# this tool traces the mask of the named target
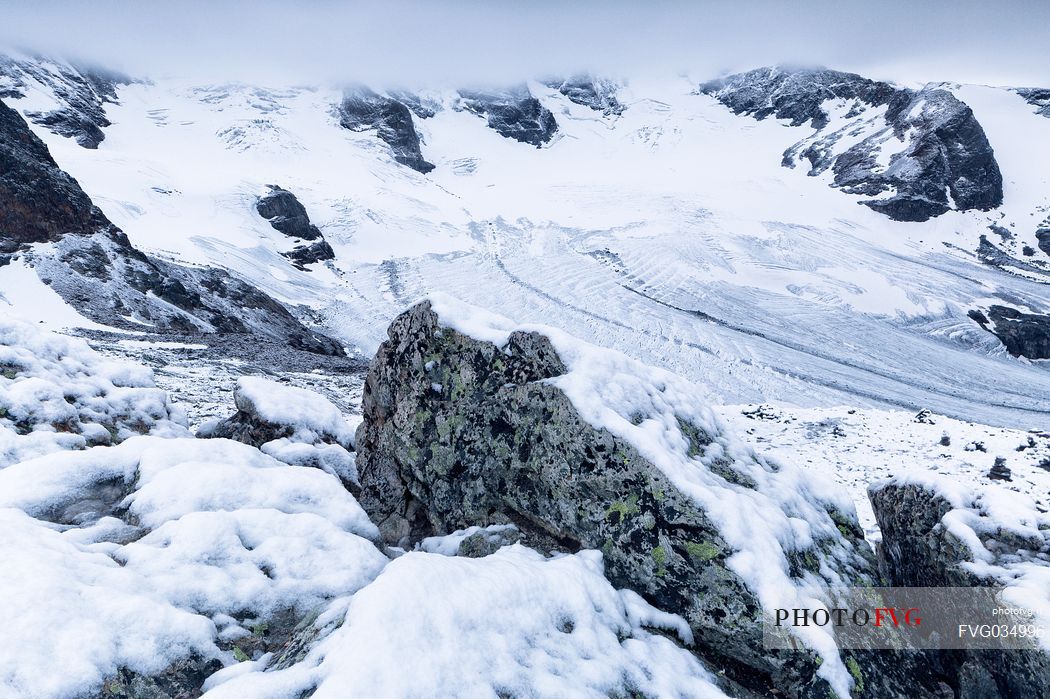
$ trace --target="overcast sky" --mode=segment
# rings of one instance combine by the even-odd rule
[[[269,0],[132,2],[128,0],[3,0],[0,10],[0,44],[64,55],[119,69],[137,77],[183,75],[204,80],[243,79],[263,82],[380,81],[416,84],[504,81],[586,69],[617,76],[687,72],[698,79],[773,63],[820,64],[909,83],[944,80],[998,84],[1050,86],[1050,0],[921,0],[788,2],[772,0],[724,2],[647,1],[505,2],[494,0],[350,2]]]

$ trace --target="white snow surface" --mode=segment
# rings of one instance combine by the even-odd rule
[[[233,663],[231,653],[220,649],[219,640],[237,636],[238,621],[265,620],[281,609],[304,613],[365,586],[388,561],[370,541],[378,534],[351,495],[331,476],[318,470],[287,466],[246,445],[229,441],[135,437],[120,445],[52,455],[21,463],[0,471],[0,519],[4,520],[3,569],[0,573],[0,599],[19,612],[5,616],[14,624],[0,642],[0,685],[22,697],[71,697],[99,691],[104,681],[122,668],[154,674],[192,653]],[[129,491],[125,497],[107,505],[101,491],[107,485]],[[62,672],[53,672],[56,652],[62,660]],[[132,518],[128,524],[117,516],[125,509]]]
[[[912,412],[845,407],[805,408],[788,405],[722,405],[714,409],[737,435],[761,454],[768,454],[779,461],[796,464],[846,488],[854,502],[867,539],[872,542],[882,539],[867,494],[869,483],[901,474],[937,474],[968,489],[979,490],[991,484],[988,473],[997,458],[1003,458],[1013,478],[999,486],[1032,498],[1041,509],[1050,511],[1050,431],[1009,429],[966,422],[931,413],[922,421]]]
[[[685,621],[653,609],[632,592],[616,591],[603,577],[600,553],[589,551],[549,559],[517,544],[480,560],[419,552],[410,552],[394,560],[373,583],[350,599],[344,613],[336,609],[317,623],[340,624],[320,642],[303,662],[287,670],[240,675],[206,693],[208,699],[251,697],[262,699],[292,696],[306,688],[315,687],[314,699],[346,696],[348,688],[361,697],[433,697],[436,687],[442,696],[466,697],[527,696],[543,699],[596,698],[631,687],[646,691],[646,696],[713,698],[725,696],[695,657],[666,638],[647,632],[643,626],[665,628],[690,642]]]
[[[952,212],[923,223],[894,222],[828,185],[833,175],[780,166],[783,151],[811,136],[812,128],[738,116],[695,88],[707,76],[630,80],[618,90],[624,113],[601,115],[534,81],[528,87],[559,121],[558,135],[542,149],[502,137],[474,115],[458,110],[456,90],[436,85],[418,91],[438,112],[428,119],[413,117],[425,158],[437,167],[426,177],[397,163],[374,133],[342,130],[334,111],[342,92],[327,86],[202,85],[152,76],[153,80],[117,87],[119,104],[107,104],[106,140],[94,151],[32,124],[54,155],[137,247],[166,259],[226,268],[283,301],[310,306],[329,333],[371,354],[387,324],[412,299],[440,290],[524,321],[552,323],[588,341],[617,348],[700,383],[710,403],[787,402],[806,407],[923,407],[970,421],[1029,429],[1045,425],[1050,415],[1050,376],[1042,367],[1007,356],[1000,343],[965,314],[994,302],[1033,311],[1050,309],[1042,252],[1030,259],[1033,269],[1015,274],[980,263],[972,252],[993,223],[1015,235],[1001,246],[1014,256],[1034,242],[1035,225],[1050,212],[1046,144],[1050,143],[1050,122],[1009,89],[948,85],[976,111],[1003,168],[1006,199],[994,212]],[[336,253],[336,259],[299,271],[282,255],[292,243],[255,212],[254,199],[271,182],[295,193]],[[10,103],[22,111],[54,109],[61,101],[50,87],[27,76],[27,97]],[[835,129],[848,123],[842,105],[827,104]],[[870,129],[878,129],[878,110],[869,110]],[[890,137],[881,156],[898,146]]]
[[[257,376],[244,376],[239,379],[234,393],[235,403],[238,409],[255,414],[268,422],[292,427],[295,431],[294,441],[310,442],[328,439],[342,444],[353,445],[353,429],[339,409],[331,402],[316,392]]]
[[[111,360],[98,355],[82,340],[59,335],[23,321],[0,316],[0,469],[31,457],[63,449],[83,448],[89,444],[106,444],[123,440],[135,434],[149,433],[167,436],[186,435],[185,416],[170,404],[165,393],[155,387],[152,373],[142,366]]]

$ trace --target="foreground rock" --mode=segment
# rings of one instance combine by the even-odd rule
[[[868,492],[883,536],[880,552],[891,585],[910,587],[954,587],[1005,586],[1007,603],[1036,611],[1034,623],[1045,630],[1050,622],[1050,518],[1025,496],[996,488],[974,493],[942,477],[899,477],[873,485]],[[959,651],[931,654],[928,661],[936,664],[938,673],[949,679],[958,698],[1050,696],[1050,658],[1046,644],[1041,649],[1005,651]]]
[[[912,661],[887,654],[851,658],[852,679],[830,637],[815,633],[802,641],[822,655],[765,650],[762,646],[761,609],[797,602],[803,594],[822,596],[835,584],[875,584],[875,567],[850,505],[792,468],[763,460],[733,440],[695,397],[696,388],[669,374],[568,338],[550,329],[516,329],[507,321],[442,298],[417,305],[395,320],[369,371],[363,399],[364,421],[356,433],[362,504],[389,543],[403,545],[477,525],[514,524],[528,545],[548,551],[602,550],[608,580],[633,590],[658,608],[684,616],[695,639],[694,651],[727,677],[726,690],[740,696],[777,691],[786,696],[824,696],[829,689],[844,697],[863,681],[866,696],[894,696],[893,671],[879,666],[899,662],[897,679],[912,674],[915,696],[932,696],[933,681]]]
[[[1002,177],[988,138],[969,107],[935,84],[916,91],[864,78],[859,75],[824,69],[795,69],[778,67],[758,69],[703,84],[700,91],[713,96],[736,113],[763,119],[769,116],[790,120],[792,127],[809,123],[816,131],[783,153],[783,165],[793,168],[797,162],[808,161],[810,176],[833,170],[835,186],[847,193],[876,197],[860,202],[898,221],[923,221],[951,210],[987,210],[1001,205],[1003,197]]]
[[[232,439],[258,448],[265,453],[285,463],[318,468],[334,475],[348,488],[356,489],[357,477],[353,454],[353,438],[352,429],[339,409],[324,397],[311,391],[258,377],[246,376],[240,378],[234,391],[236,413],[224,420],[203,426],[198,433],[198,437]]]

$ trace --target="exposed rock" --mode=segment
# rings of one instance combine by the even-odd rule
[[[124,669],[115,677],[108,679],[103,686],[98,699],[118,698],[123,699],[194,699],[203,693],[201,688],[207,678],[224,667],[218,659],[193,656],[173,664],[163,672],[152,675],[145,675]]]
[[[420,119],[428,119],[433,117],[440,109],[440,104],[431,100],[420,97],[420,95],[410,91],[401,89],[389,90],[388,95],[395,100],[408,107],[413,114]]]
[[[283,254],[290,259],[300,269],[305,269],[309,265],[335,258],[335,253],[328,242],[323,239],[307,245],[300,245]]]
[[[75,139],[79,145],[93,150],[106,138],[102,129],[110,125],[104,104],[117,102],[116,86],[132,82],[128,77],[112,72],[93,68],[79,67],[39,57],[31,60],[17,60],[4,56],[0,61],[0,76],[6,78],[7,87],[0,88],[0,97],[21,97],[25,94],[27,80],[35,82],[51,93],[57,105],[54,109],[26,112],[27,118],[59,135]]]
[[[139,330],[146,325],[157,331],[258,333],[302,349],[329,354],[343,354],[342,347],[331,339],[307,329],[279,302],[221,269],[186,267],[148,257],[132,246],[126,236],[102,214],[74,179],[60,169],[41,140],[32,133],[23,119],[13,110],[0,101],[0,198],[5,204],[0,211],[0,255],[26,249],[25,258],[43,280],[85,316],[109,326]],[[30,243],[51,243],[50,248],[27,250]]]
[[[1036,230],[1035,235],[1037,240],[1037,244],[1041,251],[1050,257],[1050,217],[1043,220]]]
[[[626,109],[617,99],[617,85],[611,81],[584,74],[580,74],[564,80],[560,79],[545,81],[547,86],[557,90],[571,101],[607,115],[619,115]]]
[[[28,243],[53,242],[68,234],[88,235],[111,226],[99,210],[94,206],[75,180],[60,169],[51,156],[46,146],[29,130],[22,117],[0,100],[0,202],[0,253],[9,253]]]
[[[983,326],[998,337],[1011,355],[1022,356],[1032,359],[1050,359],[1050,315],[1043,314],[1025,313],[1013,308],[999,305],[991,305],[987,311],[987,317],[992,327]]]
[[[311,223],[305,208],[292,193],[276,185],[268,185],[268,192],[259,198],[256,204],[256,210],[261,216],[269,221],[272,227],[287,236],[300,240],[313,241],[309,244],[299,244],[291,250],[282,254],[293,261],[297,267],[305,270],[307,265],[335,258],[335,253],[318,228]]]
[[[919,411],[913,418],[913,421],[922,424],[936,424],[936,422],[931,411],[924,408]]]
[[[823,106],[826,100],[833,99],[854,100],[871,106],[887,104],[896,94],[896,88],[886,83],[873,81],[854,74],[825,69],[795,69],[787,67],[758,68],[700,85],[700,91],[714,96],[737,114],[745,114],[760,120],[772,115],[779,119],[789,119],[792,126],[800,126],[808,121],[814,129],[819,130],[828,125],[829,117]]]
[[[338,408],[321,395],[308,390],[257,377],[241,377],[234,391],[234,401],[237,411],[234,415],[208,429],[206,437],[231,439],[260,448],[264,443],[284,438],[291,438],[310,443],[338,444],[352,450],[352,432]]]
[[[1030,104],[1037,107],[1037,113],[1043,116],[1050,118],[1050,89],[1042,88],[1022,88],[1015,91],[1020,95]]]
[[[290,237],[311,241],[320,238],[322,235],[319,229],[311,223],[305,208],[292,193],[276,185],[268,185],[268,192],[259,198],[256,203],[256,209],[260,216],[268,220],[273,228]]]
[[[318,468],[335,476],[348,488],[356,491],[358,480],[353,455],[353,432],[339,409],[324,397],[311,391],[257,377],[241,377],[234,391],[235,413],[224,420],[202,426],[196,436],[203,438],[226,438],[254,446],[276,459],[292,465]]]
[[[994,508],[979,495],[959,493],[955,485],[898,478],[873,485],[868,492],[883,538],[879,551],[891,585],[907,587],[969,587],[1016,584],[1036,566],[1047,566],[1047,553],[1050,547],[1046,532],[1035,528],[1039,518],[1019,510],[1010,510],[1019,522],[996,521]],[[927,656],[940,674],[950,680],[958,697],[1030,697],[1050,695],[1050,656],[1042,650],[962,651],[944,652]],[[980,566],[972,569],[966,565],[979,557]],[[981,575],[974,574],[974,570],[988,571]]]
[[[802,159],[809,162],[811,176],[833,169],[833,185],[848,193],[874,196],[889,193],[886,197],[861,202],[897,221],[923,221],[951,210],[990,209],[1002,204],[1002,177],[989,142],[971,109],[946,90],[934,85],[915,91],[873,81],[854,74],[822,69],[763,68],[703,84],[700,91],[713,96],[736,113],[763,119],[771,115],[799,126],[808,122],[817,132],[786,150],[782,162],[789,168]],[[827,101],[846,111],[845,124],[830,132],[825,132],[830,123]],[[853,145],[843,150],[839,145],[845,136]],[[878,164],[888,155],[888,167]]]
[[[993,480],[1012,481],[1012,472],[1006,465],[1006,461],[1004,457],[996,457],[993,465],[988,474],[988,478]]]
[[[420,147],[420,140],[414,126],[410,108],[394,98],[378,94],[363,85],[346,90],[339,108],[340,126],[355,131],[376,130],[377,136],[390,147],[395,161],[424,174],[434,169],[434,165],[424,160]]]
[[[486,118],[488,126],[505,137],[539,147],[551,140],[558,129],[558,125],[553,114],[531,95],[526,85],[522,84],[505,90],[460,90],[461,103],[466,110]]]
[[[503,346],[472,338],[444,324],[427,301],[396,318],[372,363],[363,394],[364,420],[356,435],[362,492],[359,499],[388,543],[406,546],[423,538],[485,524],[515,524],[531,547],[549,551],[603,550],[606,577],[616,585],[632,589],[659,608],[683,615],[694,633],[697,654],[726,674],[741,696],[761,695],[774,689],[787,696],[823,696],[826,689],[811,655],[762,649],[761,604],[745,580],[726,564],[734,549],[714,519],[630,442],[588,422],[558,383],[573,371],[548,337],[531,330],[509,331]],[[826,504],[815,504],[815,545],[787,551],[784,566],[791,576],[818,575],[834,568],[835,575],[857,584],[874,583],[870,554],[856,520]],[[781,468],[738,453],[717,426],[691,423],[676,413],[677,429],[698,474],[709,473],[722,493],[769,493],[768,487],[798,488],[798,483],[777,485]],[[894,696],[880,678],[893,676],[891,654],[859,654],[851,660],[868,679],[868,696]],[[913,660],[897,659],[914,676],[914,696],[932,696],[929,679]],[[649,418],[639,413],[631,422],[637,426]]]

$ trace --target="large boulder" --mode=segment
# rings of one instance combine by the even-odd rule
[[[868,493],[884,539],[879,547],[882,566],[891,585],[906,587],[1004,587],[1003,602],[1035,612],[1033,624],[1045,630],[1050,628],[1050,519],[1026,496],[992,486],[982,491],[971,490],[947,478],[923,475],[903,475],[873,484]],[[1019,650],[964,650],[930,656],[941,676],[948,678],[958,698],[1050,696],[1050,645]]]
[[[707,407],[697,401],[698,388],[673,375],[577,341],[547,327],[522,327],[441,296],[414,306],[394,321],[368,372],[363,399],[364,420],[357,433],[360,500],[388,543],[406,547],[422,539],[478,525],[515,524],[528,545],[547,551],[601,550],[609,581],[633,590],[657,607],[684,616],[693,632],[696,653],[725,674],[730,691],[740,696],[776,691],[788,696],[824,696],[828,689],[845,697],[877,658],[850,659],[852,679],[830,636],[816,629],[801,641],[816,652],[786,652],[762,648],[762,610],[826,596],[832,587],[876,583],[873,561],[849,500],[794,468],[759,457],[729,435]],[[870,673],[865,696],[891,696]],[[915,696],[925,696],[919,671]]]
[[[238,381],[234,391],[235,413],[224,420],[203,425],[196,435],[202,438],[226,438],[256,447],[271,456],[288,464],[319,468],[339,478],[346,487],[356,491],[357,478],[353,454],[353,430],[339,408],[325,397],[310,390],[255,376],[243,376]]]

